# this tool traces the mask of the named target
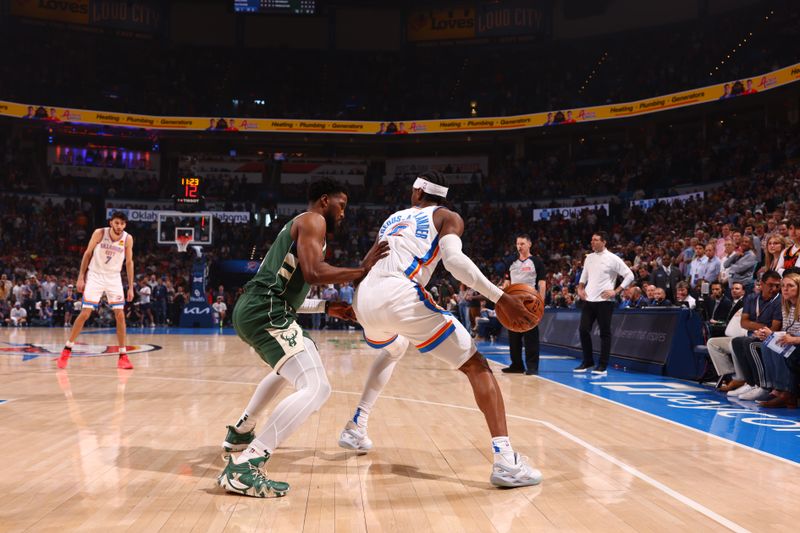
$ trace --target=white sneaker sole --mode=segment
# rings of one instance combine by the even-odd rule
[[[495,473],[493,473],[490,478],[491,484],[498,487],[507,488],[512,488],[528,486],[534,486],[540,484],[542,481],[541,473],[538,477],[533,477],[522,480],[519,480],[509,475],[502,475]]]
[[[231,485],[227,476],[224,473],[217,478],[217,482],[219,486],[229,493],[258,498],[283,497],[289,492],[289,489],[282,491],[271,489],[263,493],[258,493],[253,488],[244,485],[240,488]]]
[[[357,439],[345,430],[342,432],[338,441],[338,445],[342,448],[357,451],[361,451],[365,452],[371,450],[373,447],[373,443],[367,439]]]

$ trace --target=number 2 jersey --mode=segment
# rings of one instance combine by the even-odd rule
[[[379,231],[379,239],[389,241],[390,254],[376,263],[371,272],[405,277],[423,287],[427,285],[441,258],[439,247],[439,235],[433,223],[433,213],[442,206],[430,206],[423,208],[414,207],[396,212],[385,220]]]

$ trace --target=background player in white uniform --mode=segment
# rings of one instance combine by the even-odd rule
[[[79,335],[86,321],[97,307],[104,292],[115,315],[119,354],[118,367],[124,369],[134,368],[126,355],[126,328],[124,312],[125,299],[120,274],[123,262],[125,263],[128,282],[127,301],[132,301],[134,296],[133,237],[124,231],[127,223],[127,216],[121,212],[113,212],[108,228],[99,228],[94,231],[82,259],[77,284],[77,291],[83,295],[81,312],[75,321],[69,338],[58,360],[58,368],[66,368],[75,341]]]
[[[505,293],[490,282],[461,250],[464,224],[459,215],[442,206],[447,193],[443,175],[437,172],[428,172],[417,178],[412,189],[411,202],[414,207],[392,214],[379,229],[379,239],[389,242],[390,254],[378,262],[357,288],[353,304],[357,319],[363,327],[367,344],[381,351],[370,370],[363,394],[354,415],[340,435],[339,445],[347,449],[368,450],[373,446],[366,433],[369,413],[397,363],[412,342],[420,352],[430,354],[467,374],[477,402],[490,429],[495,460],[490,482],[498,486],[513,487],[539,484],[542,474],[528,465],[523,457],[513,451],[509,440],[502,393],[485,359],[477,350],[469,333],[458,319],[436,305],[425,288],[440,259],[454,277],[494,302],[500,301],[521,326],[529,325],[528,313],[520,299]]]

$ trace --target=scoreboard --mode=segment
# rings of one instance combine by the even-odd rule
[[[175,204],[175,208],[184,211],[194,211],[204,209],[205,199],[203,195],[203,178],[199,176],[180,176],[178,179],[177,189],[174,196]]]
[[[317,0],[234,0],[234,12],[239,13],[254,13],[275,14],[298,15],[315,15],[317,12]]]

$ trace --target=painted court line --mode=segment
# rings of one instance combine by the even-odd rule
[[[707,437],[711,437],[725,443],[734,445],[738,447],[758,454],[768,458],[778,460],[793,467],[800,468],[800,463],[764,451],[715,434],[692,427],[644,410],[639,409],[630,405],[613,400],[578,388],[572,387],[566,384],[538,375],[537,378],[559,386],[607,402],[611,403],[648,416],[694,432]],[[505,364],[492,360],[486,359],[491,363],[500,366],[506,366]]]
[[[542,420],[516,415],[507,414],[507,418],[512,418],[542,425],[624,470],[630,474],[665,494],[728,529],[740,533],[750,533],[747,529],[720,515],[696,501],[680,493],[602,450],[552,423]],[[457,409],[481,413],[478,408],[424,400],[384,395],[380,398]],[[191,381],[203,383],[218,383],[254,386],[258,383],[236,381],[215,380],[160,376],[140,376],[138,378],[178,381]],[[360,392],[332,390],[333,393],[360,396]],[[109,377],[102,374],[85,374],[75,373],[74,376],[95,377]],[[570,387],[566,387],[572,390],[577,390]]]

